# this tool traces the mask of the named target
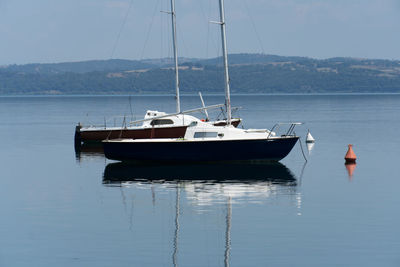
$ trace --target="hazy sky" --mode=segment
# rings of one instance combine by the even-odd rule
[[[170,17],[160,10],[169,10],[170,0],[0,0],[0,65],[13,64],[74,61],[115,58],[132,59],[154,58],[171,56]],[[324,58],[343,56],[350,57],[400,59],[400,0],[225,0],[228,46],[229,53],[237,53],[244,52]],[[221,54],[218,26],[207,21],[218,19],[218,0],[176,0],[176,7],[178,27],[178,47],[180,56],[189,57],[213,57]]]

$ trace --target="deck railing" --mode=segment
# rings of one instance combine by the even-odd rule
[[[296,125],[301,125],[304,123],[300,122],[282,122],[274,125],[268,134],[267,139],[270,137],[271,133],[275,132],[273,131],[278,131],[282,124],[283,125],[290,125],[288,129],[285,134],[282,134],[281,137],[291,137],[295,136],[295,134],[294,129]]]

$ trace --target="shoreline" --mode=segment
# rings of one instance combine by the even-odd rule
[[[9,95],[0,95],[0,98],[25,97],[61,97],[175,97],[175,94],[70,94],[36,94],[11,94]],[[400,95],[400,93],[381,92],[383,93],[254,93],[231,93],[231,96],[353,96],[360,95],[358,96],[379,95]],[[203,96],[225,96],[225,94],[214,94],[202,93]],[[193,96],[198,97],[198,94],[181,94],[180,97],[191,97]]]

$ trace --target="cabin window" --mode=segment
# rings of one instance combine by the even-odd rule
[[[187,126],[191,127],[196,126],[198,124],[197,121],[193,121]]]
[[[218,133],[216,132],[195,132],[194,137],[195,138],[213,138],[217,137]]]
[[[156,120],[152,120],[150,124],[153,126],[158,125],[163,125],[174,124],[174,122],[172,120],[168,119],[154,119]]]

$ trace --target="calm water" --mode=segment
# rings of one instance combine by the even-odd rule
[[[303,137],[302,144],[309,162],[305,164],[299,144],[281,164],[270,166],[218,166],[138,166],[134,168],[109,161],[99,152],[91,150],[76,155],[73,146],[74,125],[78,122],[102,123],[117,114],[141,118],[147,108],[174,112],[174,98],[165,96],[125,97],[0,97],[1,172],[0,200],[0,266],[400,266],[400,179],[399,175],[400,95],[337,95],[332,96],[233,96],[232,104],[243,107],[239,114],[243,119],[247,128],[271,128],[276,122],[301,121],[307,123],[296,130]],[[359,158],[351,177],[348,173],[343,158],[350,142]],[[303,138],[309,128],[317,141],[311,152],[307,151]],[[182,99],[184,108],[193,108],[201,105],[198,97],[187,96]],[[222,102],[222,96],[204,96],[208,105]],[[224,182],[189,181],[204,178],[224,178]],[[148,179],[181,179],[171,182],[160,180],[149,183]],[[246,182],[230,181],[248,177]],[[106,123],[113,124],[115,120],[111,119]]]

